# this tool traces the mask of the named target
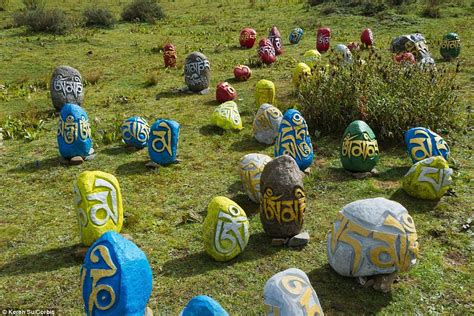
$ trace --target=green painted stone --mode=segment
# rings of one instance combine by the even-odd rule
[[[461,42],[459,36],[455,33],[447,33],[443,38],[440,49],[440,53],[445,60],[449,60],[455,58],[459,56],[461,51]]]
[[[219,196],[212,199],[208,206],[208,212],[203,224],[203,239],[206,252],[217,261],[227,261],[232,259],[241,253],[245,248],[249,239],[249,222],[243,209],[233,201],[225,197]]]
[[[451,177],[453,171],[443,157],[439,156],[427,158],[418,162],[413,165],[403,179],[403,189],[411,196],[422,199],[433,200],[440,199],[448,190],[452,182]]]
[[[360,120],[356,120],[349,125],[344,132],[340,152],[340,158],[344,169],[355,172],[369,172],[374,168],[379,159],[379,150],[377,141],[374,133],[370,127],[365,122]]]

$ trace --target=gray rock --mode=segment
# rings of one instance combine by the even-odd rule
[[[70,164],[73,165],[79,165],[83,163],[84,161],[84,159],[80,156],[74,156],[76,157],[72,157],[69,161]]]
[[[58,66],[54,71],[51,80],[50,86],[50,90],[52,102],[56,110],[60,111],[64,104],[69,103],[75,104],[81,106],[83,102],[84,98],[84,89],[81,75],[78,70],[68,66]]]
[[[208,89],[210,81],[210,63],[206,56],[199,52],[193,52],[186,57],[184,67],[185,81],[190,91],[196,92],[200,92],[203,90]]]
[[[289,239],[287,245],[290,247],[299,247],[304,246],[309,242],[310,238],[308,232],[303,232]]]
[[[418,252],[417,234],[413,220],[401,204],[384,198],[360,200],[347,204],[338,214],[332,229],[327,238],[327,251],[329,264],[338,273],[345,276],[368,276],[406,271],[415,263]]]
[[[268,103],[263,103],[260,107],[255,117],[253,124],[253,134],[256,140],[261,143],[270,145],[274,143],[278,134],[279,127],[283,116],[280,110]]]
[[[265,314],[268,316],[286,315],[297,316],[319,316],[324,315],[318,297],[307,276],[302,270],[291,268],[278,273],[271,277],[266,283],[264,290]]]
[[[262,198],[260,208],[260,216],[263,228],[268,235],[273,238],[286,238],[295,236],[301,231],[304,220],[304,214],[306,207],[306,200],[301,171],[293,158],[287,155],[283,155],[274,159],[266,164],[260,179],[260,188]]]

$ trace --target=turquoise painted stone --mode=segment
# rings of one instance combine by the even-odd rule
[[[180,314],[180,316],[227,316],[229,315],[223,308],[219,303],[210,297],[205,295],[199,295],[191,299],[187,305]]]
[[[450,151],[449,147],[442,137],[430,130],[426,128],[422,127],[415,127],[417,128],[412,128],[405,133],[404,138],[405,144],[407,148],[408,153],[414,164],[415,163],[430,157],[437,156],[442,156],[446,160],[448,160],[450,155]]]
[[[145,254],[132,242],[112,230],[103,234],[87,251],[81,271],[81,286],[85,312],[87,316],[115,316],[119,315],[130,316],[144,316],[147,309],[147,305],[152,289],[152,272]]]
[[[68,159],[78,156],[82,157],[86,157],[93,153],[91,135],[91,128],[87,114],[83,108],[77,105],[68,103],[63,106],[61,110],[57,136],[59,151],[62,157]]]
[[[291,44],[298,44],[300,41],[304,33],[303,29],[299,28],[296,28],[291,31],[289,36],[289,40]]]
[[[349,125],[344,132],[340,152],[340,159],[344,169],[355,172],[370,172],[375,166],[379,159],[379,150],[377,141],[374,133],[370,127],[365,122],[360,120],[356,120]]]
[[[149,137],[150,128],[146,120],[140,117],[131,117],[124,121],[121,127],[122,138],[125,144],[131,146],[138,148],[143,148],[147,146],[147,142]]]
[[[178,122],[171,120],[159,119],[150,127],[150,135],[148,141],[148,152],[152,161],[160,165],[167,165],[176,162],[177,151],[178,145],[180,126]]]
[[[458,34],[454,33],[447,33],[443,38],[443,40],[441,44],[440,53],[445,60],[450,60],[459,56],[461,51],[461,42],[459,37]]]

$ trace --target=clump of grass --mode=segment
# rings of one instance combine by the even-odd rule
[[[298,94],[305,117],[312,128],[328,133],[340,133],[351,121],[359,119],[366,121],[382,139],[395,140],[403,139],[403,133],[411,127],[424,126],[436,130],[452,131],[460,127],[463,121],[462,106],[459,102],[455,83],[456,71],[438,68],[422,68],[415,65],[404,67],[389,60],[383,60],[375,54],[371,54],[365,64],[358,59],[351,65],[339,66],[340,61],[336,61],[333,66],[316,70],[311,79],[300,86]]]
[[[23,5],[25,6],[26,10],[35,10],[42,9],[44,8],[46,4],[46,0],[22,0]]]
[[[122,140],[121,126],[123,122],[123,117],[120,115],[116,115],[110,123],[106,124],[106,126],[98,129],[96,133],[94,133],[95,139],[100,143],[105,145],[112,144],[118,142]]]
[[[143,22],[154,23],[158,19],[164,19],[165,15],[161,7],[156,0],[132,0],[134,1],[125,7],[122,13],[122,18],[124,21],[135,22]]]
[[[9,4],[9,0],[0,0],[0,11],[6,11],[7,8]]]
[[[94,85],[99,82],[103,75],[103,71],[101,70],[91,70],[84,75],[84,80],[87,85]]]
[[[152,71],[148,76],[146,82],[146,86],[149,87],[155,86],[158,84],[160,75],[159,71]]]
[[[26,26],[30,31],[35,32],[43,32],[57,34],[64,34],[70,29],[70,25],[68,22],[66,14],[62,10],[58,9],[51,9],[49,10],[41,8],[36,9],[28,9],[22,10],[15,12],[13,16],[15,25],[18,26]]]
[[[85,10],[83,14],[84,18],[84,22],[86,26],[90,26],[99,27],[109,28],[113,26],[116,22],[114,17],[108,8],[102,8],[90,7]]]
[[[337,8],[336,6],[332,4],[329,4],[325,6],[321,9],[321,14],[325,15],[329,15],[332,14],[337,13]]]
[[[439,8],[440,2],[439,0],[428,0],[426,1],[426,5],[423,9],[422,14],[423,17],[432,18],[439,18],[441,17],[440,6]]]
[[[0,130],[2,130],[2,138],[15,140],[16,139],[23,139],[28,141],[32,141],[39,138],[40,133],[44,128],[45,122],[43,119],[33,116],[26,115],[23,113],[17,116],[13,116],[9,115],[3,122],[0,122]]]

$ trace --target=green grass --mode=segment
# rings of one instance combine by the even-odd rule
[[[320,23],[333,29],[332,44],[358,41],[362,28],[371,27],[375,34],[378,48],[389,59],[388,44],[394,36],[420,30],[429,39],[438,40],[449,31],[456,31],[463,41],[460,83],[463,102],[467,105],[474,101],[473,30],[469,22],[473,17],[471,8],[442,7],[442,19],[426,19],[419,16],[422,7],[416,4],[406,11],[411,15],[398,15],[395,10],[370,18],[344,14],[321,15],[318,7],[307,8],[306,4],[259,1],[221,1],[178,1],[161,3],[168,18],[153,25],[120,23],[110,30],[75,29],[70,35],[29,34],[22,28],[0,29],[0,84],[9,85],[8,91],[0,90],[0,123],[9,115],[19,115],[24,111],[42,113],[46,124],[38,139],[30,142],[5,140],[0,152],[0,307],[55,307],[64,314],[80,314],[83,309],[79,275],[81,262],[72,257],[79,238],[73,204],[72,183],[83,170],[100,170],[114,174],[120,182],[127,216],[123,232],[132,235],[137,245],[146,253],[153,270],[153,291],[149,304],[157,314],[176,314],[194,295],[205,294],[215,297],[232,315],[263,313],[263,285],[273,274],[290,267],[300,268],[308,274],[327,314],[392,314],[439,313],[465,315],[473,312],[473,257],[472,230],[466,231],[462,227],[473,215],[472,131],[468,129],[447,137],[457,164],[453,186],[458,197],[444,197],[438,202],[417,201],[402,193],[401,180],[411,163],[402,146],[387,148],[382,145],[379,178],[355,180],[342,171],[337,152],[338,138],[327,136],[312,139],[317,145],[312,174],[304,179],[308,202],[304,228],[310,232],[312,242],[302,250],[272,248],[261,227],[257,205],[250,203],[242,191],[236,163],[246,153],[259,152],[272,155],[273,148],[260,145],[251,137],[251,125],[256,109],[252,90],[259,79],[273,79],[277,88],[277,105],[283,109],[297,104],[291,85],[291,71],[304,52],[315,47],[315,30]],[[355,200],[379,196],[391,198],[403,204],[414,218],[418,232],[421,256],[418,264],[395,284],[391,295],[359,287],[354,280],[338,276],[328,265],[325,251],[326,235],[337,212],[344,205]],[[59,164],[56,137],[57,118],[50,117],[52,106],[45,86],[55,66],[65,63],[80,70],[82,74],[100,70],[103,74],[97,83],[86,87],[85,107],[95,131],[111,128],[116,116],[142,115],[151,123],[158,118],[172,118],[182,126],[179,150],[180,164],[153,171],[146,170],[147,151],[130,153],[118,143],[107,145],[96,141],[97,158],[78,167],[65,167]],[[238,102],[245,128],[241,133],[222,132],[209,126],[211,113],[216,105],[213,91],[208,95],[174,95],[170,90],[184,85],[182,63],[189,51],[202,50],[211,61],[213,89],[218,82],[231,78],[234,65],[249,63],[257,51],[237,49],[239,30],[247,25],[256,28],[259,38],[266,36],[271,25],[277,25],[284,36],[285,54],[271,67],[255,68],[250,82],[232,82],[239,94]],[[250,216],[251,237],[245,252],[229,263],[215,263],[203,251],[200,223],[180,225],[181,217],[191,210],[204,214],[209,201],[216,195],[224,195],[237,201]],[[152,52],[153,47],[160,47],[169,40],[176,45],[179,56],[178,69],[164,69],[162,55]],[[59,7],[78,18],[91,1],[70,2],[50,0],[47,7]],[[298,25],[306,31],[299,46],[290,46],[287,39],[289,31]],[[13,9],[21,8],[21,1],[11,1],[8,11],[0,13],[0,26],[8,26]],[[102,1],[98,4],[106,4],[117,17],[127,1]],[[157,86],[147,87],[147,79],[158,70]],[[439,48],[431,44],[431,53],[439,59]],[[38,89],[24,89],[31,84]]]

